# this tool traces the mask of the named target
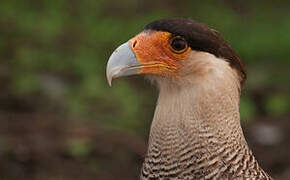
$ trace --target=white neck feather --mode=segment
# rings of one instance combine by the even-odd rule
[[[152,127],[168,126],[168,128],[180,124],[186,125],[190,122],[195,125],[197,129],[194,131],[203,131],[203,125],[217,129],[228,127],[224,133],[236,133],[239,137],[242,132],[240,126],[239,110],[240,90],[240,84],[237,73],[229,65],[225,60],[217,58],[209,53],[201,52],[192,52],[190,59],[192,60],[187,62],[180,78],[169,79],[165,77],[158,77],[157,81],[160,91]],[[229,118],[222,119],[219,117],[214,117],[219,113],[225,116],[229,116]],[[205,114],[209,116],[208,118],[204,118]],[[238,132],[232,132],[232,130],[238,130]]]
[[[176,77],[171,79],[167,77],[150,77],[157,83],[160,92],[151,128],[147,155],[144,162],[141,175],[141,179],[156,179],[160,178],[185,179],[271,179],[259,166],[248,146],[245,140],[240,123],[239,105],[240,95],[240,83],[238,75],[234,69],[230,67],[226,60],[220,59],[210,54],[202,52],[192,52],[189,60],[180,73],[182,77]]]
[[[213,173],[220,168],[227,168],[226,161],[221,155],[217,154],[227,153],[229,146],[233,151],[236,146],[236,151],[243,149],[247,150],[248,148],[241,129],[240,122],[239,111],[240,85],[237,74],[228,64],[225,60],[216,58],[216,57],[207,53],[197,52],[192,52],[191,59],[182,71],[182,78],[169,79],[168,77],[157,77],[155,80],[159,87],[159,96],[151,128],[148,153],[144,163],[142,173],[146,173],[151,168],[155,168],[161,170],[164,165],[169,167],[177,165],[181,169],[187,163],[191,164],[188,170],[191,168],[192,173],[202,173],[202,169],[207,168],[208,172],[202,175]],[[183,162],[182,159],[187,156],[191,156],[187,162]],[[211,163],[218,164],[214,166],[209,166],[209,159],[211,159]],[[243,158],[244,152],[239,159]],[[178,170],[170,172],[174,173]]]

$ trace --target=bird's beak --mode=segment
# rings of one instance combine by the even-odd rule
[[[110,86],[113,79],[115,78],[137,74],[141,70],[142,66],[140,66],[138,62],[135,54],[131,49],[128,41],[118,47],[111,55],[107,64],[106,73],[107,79]]]
[[[166,32],[141,32],[127,42],[118,47],[112,54],[109,59],[107,66],[106,73],[108,82],[110,86],[113,79],[124,76],[146,74],[156,75],[163,76],[178,76],[177,71],[181,64],[177,59],[184,59],[183,55],[178,56],[172,53],[172,52],[168,47],[169,38],[171,37],[171,34]]]

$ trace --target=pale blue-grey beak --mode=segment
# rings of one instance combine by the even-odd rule
[[[119,77],[132,75],[136,74],[140,71],[140,67],[135,54],[131,49],[129,45],[129,42],[126,42],[118,47],[112,54],[109,59],[107,65],[106,72],[107,80],[110,86],[111,86],[112,80],[115,78]]]

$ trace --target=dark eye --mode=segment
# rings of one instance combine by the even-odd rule
[[[182,37],[176,36],[177,37],[173,37],[171,41],[171,44],[170,44],[172,48],[172,50],[176,53],[181,53],[185,51],[185,49],[186,51],[188,47],[187,43]]]

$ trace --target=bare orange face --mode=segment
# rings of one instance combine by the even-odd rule
[[[138,74],[147,74],[166,75],[177,76],[178,69],[182,66],[182,61],[187,58],[191,50],[187,43],[183,38],[179,36],[175,36],[168,32],[156,31],[145,31],[132,38],[129,42],[131,50],[135,53],[138,63],[143,67]]]
[[[242,84],[246,77],[246,70],[241,60],[237,54],[227,42],[215,31],[214,31],[203,24],[187,18],[172,18],[153,21],[145,26],[143,31],[135,37],[116,48],[109,58],[106,69],[106,76],[110,85],[113,79],[121,77],[142,74],[153,74],[161,76],[176,77],[186,76],[190,73],[200,73],[204,74],[209,69],[203,59],[206,57],[216,57],[226,61],[230,66],[238,71]]]

